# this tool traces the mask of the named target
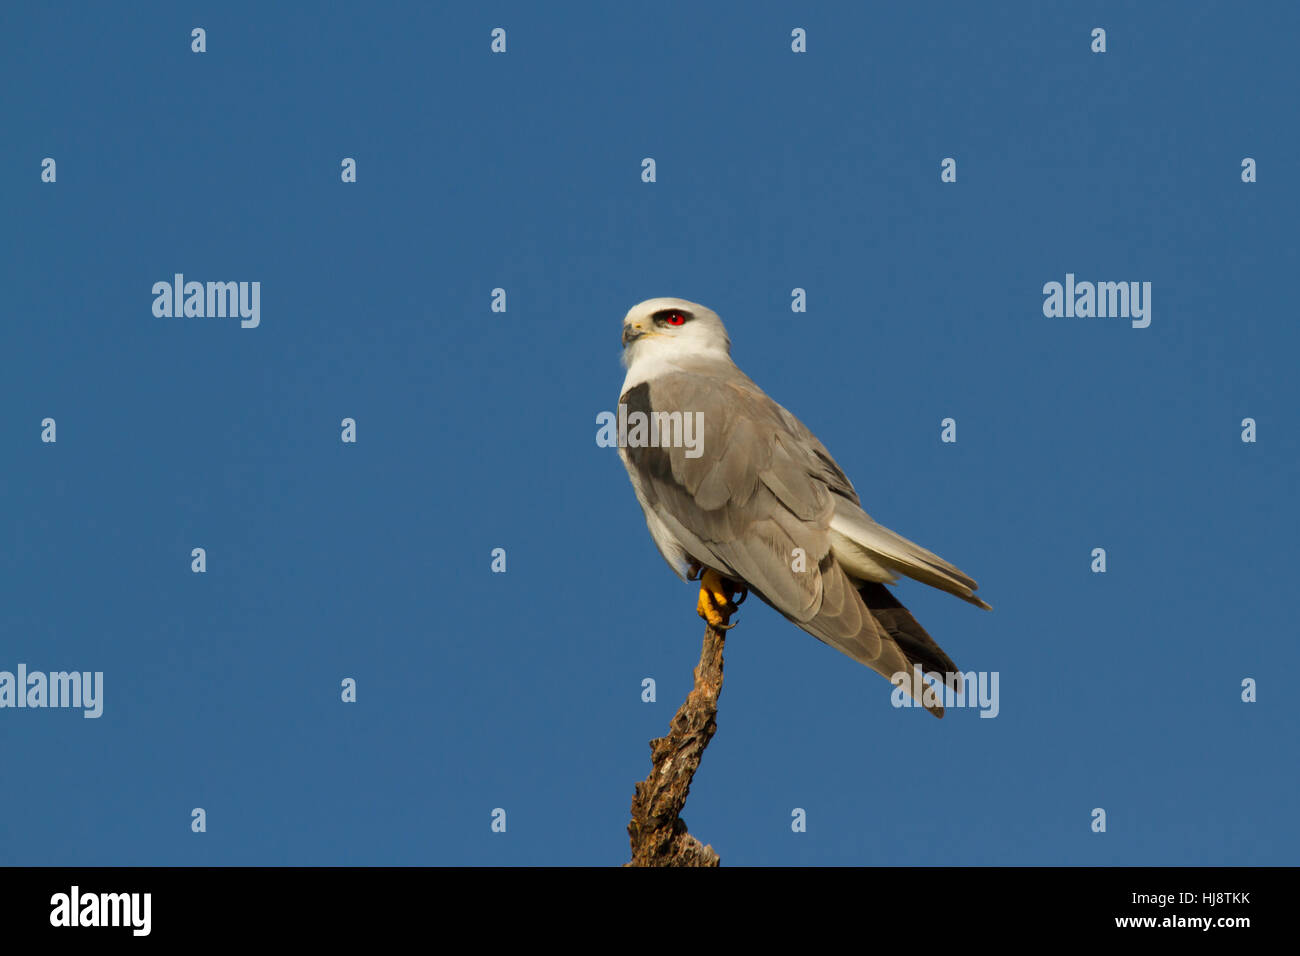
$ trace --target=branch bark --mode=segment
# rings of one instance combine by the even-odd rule
[[[721,859],[714,850],[690,835],[681,816],[694,774],[698,768],[704,751],[716,730],[717,703],[723,680],[723,654],[726,631],[710,625],[706,627],[699,665],[694,669],[694,687],[673,718],[668,735],[651,741],[652,768],[648,778],[637,783],[631,807],[632,819],[628,826],[632,857],[627,866],[671,866],[718,867]]]

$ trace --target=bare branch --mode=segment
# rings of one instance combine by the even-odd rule
[[[717,703],[723,680],[723,655],[726,630],[711,625],[706,628],[699,665],[694,669],[694,687],[672,720],[668,736],[651,740],[652,768],[649,776],[636,784],[632,807],[632,819],[628,826],[632,855],[629,866],[683,866],[716,867],[721,862],[717,853],[690,835],[680,815],[705,749],[716,730]]]

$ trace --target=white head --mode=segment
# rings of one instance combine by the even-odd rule
[[[697,357],[714,357],[729,360],[730,340],[719,316],[705,306],[679,298],[664,297],[645,300],[629,310],[623,321],[623,365],[630,369],[634,362],[645,362],[674,364],[681,359]]]

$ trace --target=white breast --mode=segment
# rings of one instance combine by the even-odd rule
[[[625,394],[629,389],[667,373],[680,371],[680,366],[675,363],[668,349],[663,348],[660,343],[653,340],[636,343],[633,360],[629,366],[620,393]]]
[[[635,343],[631,350],[631,359],[620,394],[624,394],[631,388],[670,373],[686,371],[701,364],[722,362],[734,366],[725,348],[701,347],[683,348],[683,343],[669,338],[648,337]]]

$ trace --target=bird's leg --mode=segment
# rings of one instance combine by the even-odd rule
[[[748,591],[743,585],[736,585],[712,569],[704,569],[700,577],[701,587],[696,611],[711,626],[720,630],[728,630],[736,625],[728,623],[731,614],[737,610],[738,604],[732,601],[733,594],[740,594],[742,602]]]

